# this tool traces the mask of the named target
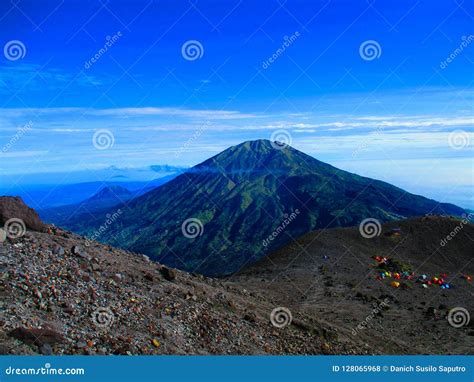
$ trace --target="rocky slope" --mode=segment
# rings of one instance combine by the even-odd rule
[[[0,323],[3,329],[0,335],[0,349],[2,354],[263,354],[358,354],[367,352],[353,342],[338,338],[338,332],[329,325],[319,323],[318,318],[294,313],[291,325],[281,328],[271,325],[270,316],[276,305],[262,295],[237,287],[226,286],[221,281],[174,270],[150,261],[147,257],[96,243],[89,244],[84,238],[54,227],[47,233],[28,231],[23,236],[0,243],[0,257],[2,266]]]

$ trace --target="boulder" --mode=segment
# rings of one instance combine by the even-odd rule
[[[24,327],[19,327],[9,332],[8,335],[21,341],[28,344],[34,344],[40,347],[46,344],[60,343],[64,342],[64,338],[62,334],[52,329],[40,328],[33,328],[29,329]]]
[[[167,281],[171,281],[175,280],[176,276],[176,271],[173,269],[163,266],[162,266],[160,270],[160,271],[163,276]]]
[[[85,252],[80,246],[75,245],[70,249],[71,253],[75,255],[88,261],[92,261],[92,257]]]
[[[36,231],[45,232],[47,231],[47,227],[41,220],[39,216],[36,211],[26,205],[20,197],[2,196],[0,198],[0,224],[3,226],[8,220],[13,219],[21,219],[27,228]]]

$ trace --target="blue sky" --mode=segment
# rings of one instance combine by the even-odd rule
[[[154,164],[192,166],[229,146],[250,139],[284,136],[295,147],[341,168],[391,182],[410,191],[473,208],[473,65],[474,59],[473,2],[469,1],[291,1],[78,1],[3,1],[0,5],[0,43],[3,53],[0,59],[0,166],[5,182],[27,184],[33,173],[41,173],[44,182],[57,182],[57,177],[47,173],[66,173],[68,181],[75,181],[74,173],[116,166],[120,168],[142,168]],[[182,47],[189,42],[199,50],[196,57],[188,55]],[[20,41],[20,58],[5,48]],[[102,136],[107,147],[98,147],[94,137]]]

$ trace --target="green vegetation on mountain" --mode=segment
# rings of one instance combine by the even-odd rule
[[[288,146],[280,148],[267,140],[245,142],[232,147],[200,164],[166,184],[121,205],[98,213],[77,216],[64,227],[91,236],[103,225],[107,228],[102,230],[98,240],[120,247],[147,254],[152,258],[170,266],[192,272],[215,276],[230,274],[266,256],[269,252],[310,231],[322,228],[358,225],[364,218],[374,218],[383,222],[431,213],[453,215],[461,215],[465,210],[450,204],[444,204],[406,192],[387,183],[359,176],[331,166]],[[190,238],[183,234],[182,223],[188,219],[198,219],[202,224],[202,230],[197,226],[197,237]],[[106,221],[119,207],[121,211],[120,217],[108,225]]]

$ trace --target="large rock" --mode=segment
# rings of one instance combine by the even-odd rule
[[[63,335],[55,330],[43,328],[31,328],[19,327],[9,332],[9,336],[10,336],[28,344],[34,344],[40,347],[46,344],[60,343],[64,341]]]
[[[160,270],[161,273],[164,278],[168,281],[174,281],[176,277],[176,270],[163,266],[162,266]]]
[[[9,220],[14,218],[22,220],[27,228],[35,231],[46,232],[47,227],[41,220],[39,216],[34,209],[27,206],[20,197],[2,196],[0,198],[0,223],[2,226]]]

